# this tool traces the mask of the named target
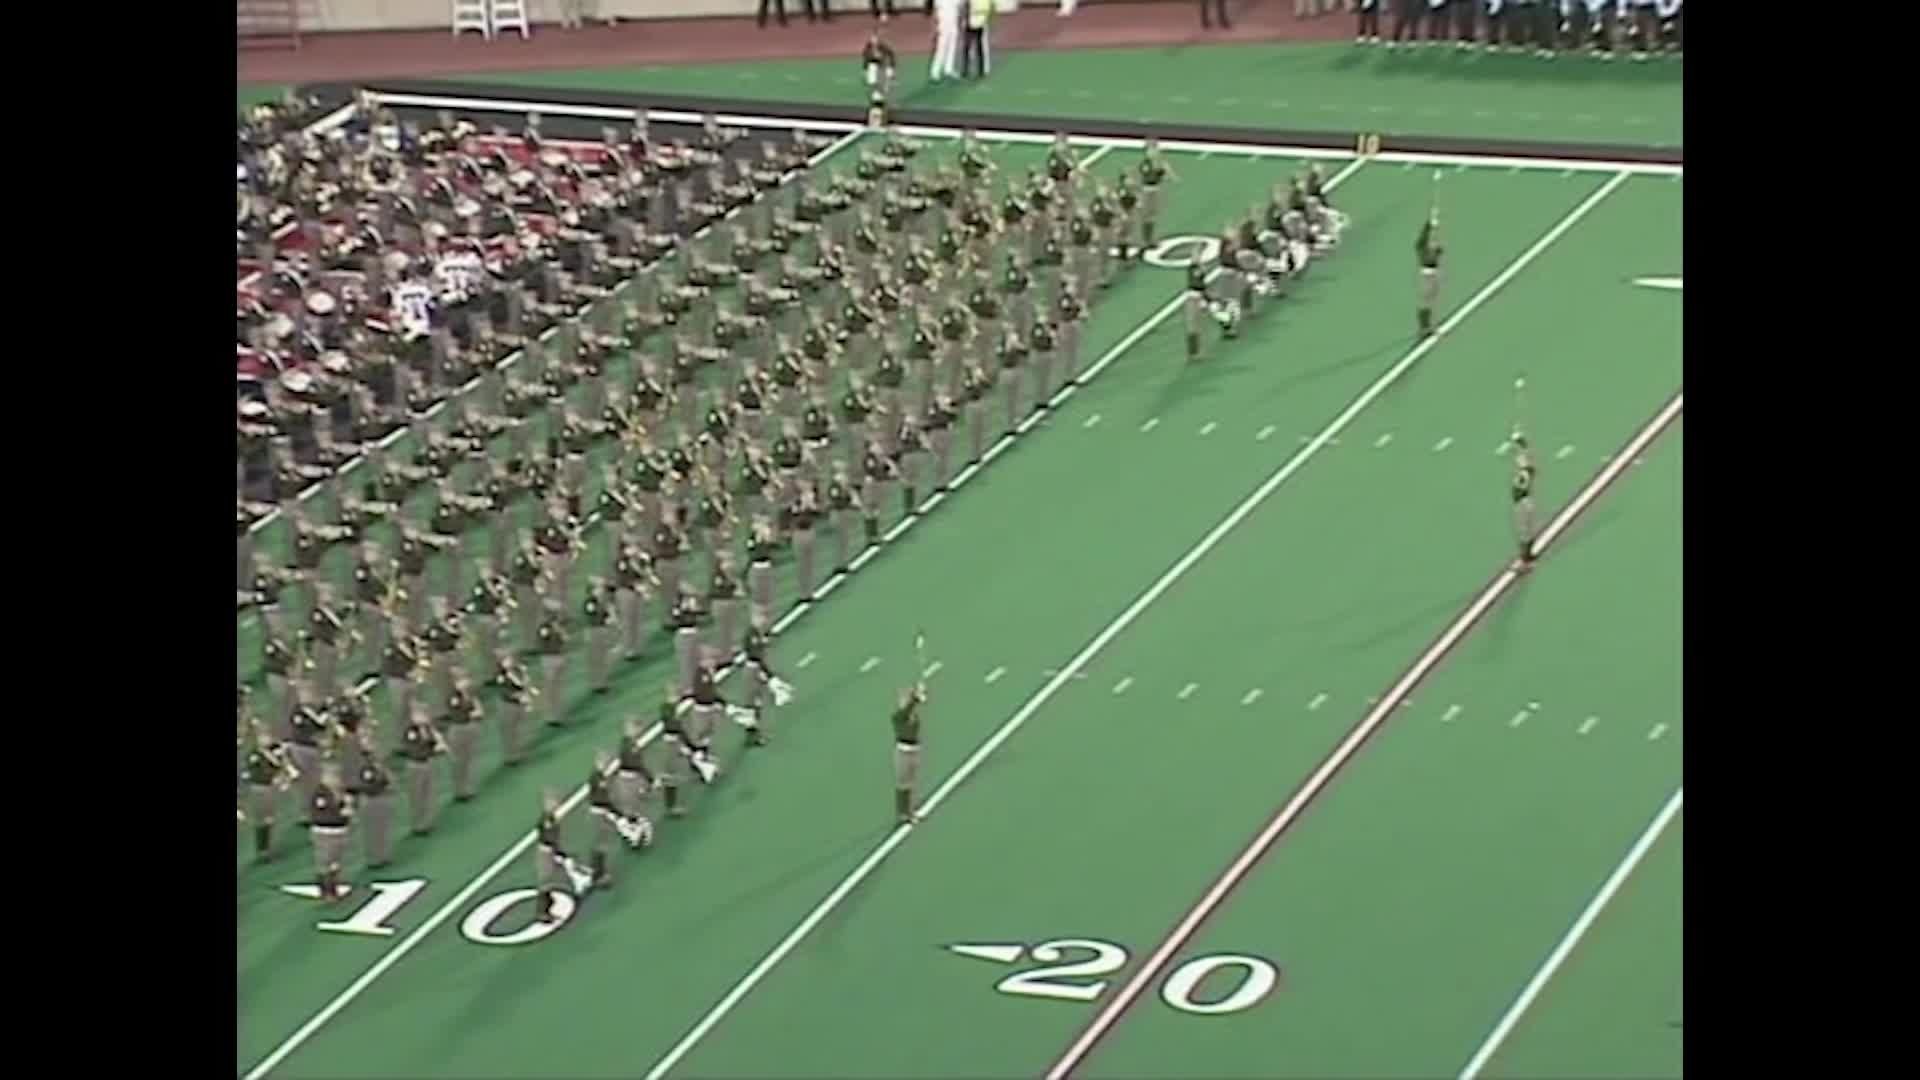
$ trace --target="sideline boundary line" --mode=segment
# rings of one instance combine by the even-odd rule
[[[1399,705],[1471,631],[1523,575],[1510,564],[1504,567],[1422,653],[1332,751],[1182,918],[1045,1073],[1047,1080],[1062,1080],[1071,1075],[1139,997],[1272,848],[1275,843],[1395,711]],[[1625,447],[1568,502],[1536,539],[1532,549],[1536,557],[1545,553],[1549,545],[1631,466],[1632,461],[1666,431],[1683,410],[1684,394],[1680,391],[1636,433]]]
[[[1048,680],[1022,707],[971,754],[918,808],[925,819],[1088,663],[1261,504],[1401,377],[1454,327],[1484,303],[1627,178],[1623,171],[1595,190],[1427,337],[1350,402],[1319,434],[1298,449],[1283,464]],[[659,1080],[706,1036],[738,1003],[905,840],[915,826],[903,823],[896,828],[677,1042],[646,1074],[647,1080]],[[1156,319],[1162,318],[1181,302],[1178,296]]]
[[[530,830],[454,896],[396,944],[244,1076],[244,1080],[261,1080],[344,1008],[485,887],[533,844],[538,834]],[[879,543],[867,545],[850,563],[847,570],[830,575],[810,596],[801,599],[772,626],[770,632],[775,639],[876,556],[883,545],[895,541],[926,516],[934,506],[950,497],[1046,415],[1037,409],[1012,431],[1003,434],[975,464],[969,464],[948,483],[946,493],[932,493],[884,535]],[[1051,408],[1068,399],[1177,310],[1183,296],[1179,295],[1122,338],[1074,380],[1070,380],[1047,402]],[[586,798],[588,787],[582,783],[560,805],[557,816],[564,818]],[[1348,166],[1327,181],[1330,191],[1369,160],[1354,156]],[[720,681],[728,677],[744,657],[736,652],[718,672]],[[657,721],[641,733],[642,746],[649,744],[662,732]],[[821,153],[822,158],[851,139],[844,139]],[[584,520],[589,524],[598,519],[597,509]]]
[[[1683,166],[1659,163],[1393,151],[1373,155],[1371,160],[1415,165],[1501,167],[1513,169],[1619,173],[1655,176],[1683,177]],[[386,104],[407,107],[524,113],[596,119],[631,120],[636,110],[630,107],[586,105],[521,99],[374,92],[375,99]],[[1160,144],[1163,149],[1206,154],[1236,154],[1255,158],[1342,159],[1354,156],[1351,150],[1193,140],[1163,139]],[[826,119],[800,120],[786,117],[718,112],[715,118],[723,125],[776,129],[802,128],[817,131],[862,132],[872,130],[861,124]],[[983,140],[1012,143],[1050,144],[1053,136],[1044,133],[981,129],[975,132]],[[901,125],[898,131],[915,137],[958,138],[963,128],[956,125]],[[1137,150],[1145,144],[1143,139],[1085,135],[1072,140],[1078,144]],[[700,123],[704,115],[686,110],[647,109],[650,120],[675,123]]]
[[[1682,808],[1684,787],[1676,789],[1653,820],[1645,829],[1524,988],[1459,1075],[1459,1080],[1475,1080],[1552,977],[1591,927],[1602,911],[1663,834],[1669,824]]]

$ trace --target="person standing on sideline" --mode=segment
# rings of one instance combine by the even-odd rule
[[[984,78],[991,71],[990,23],[994,12],[995,0],[967,0],[967,20],[964,55],[962,63],[962,75],[974,78]]]
[[[1058,17],[1063,18],[1071,17],[1074,13],[1077,7],[1077,0],[1060,0],[1058,12]]]
[[[931,78],[934,82],[946,78],[960,78],[958,62],[963,10],[969,0],[931,0],[935,24]]]
[[[769,6],[773,9],[779,25],[783,27],[787,25],[787,19],[784,7],[785,0],[760,0],[756,21],[758,26],[764,28],[767,22]]]
[[[1381,40],[1379,7],[1383,0],[1359,0],[1357,42],[1377,44]]]
[[[895,0],[870,0],[870,6],[873,16],[877,19],[883,16],[891,17],[898,14],[895,8]]]
[[[1220,28],[1225,29],[1231,29],[1232,25],[1226,10],[1226,0],[1199,0],[1200,11],[1203,28],[1213,28],[1216,19]]]
[[[818,19],[830,22],[833,17],[829,0],[804,0],[808,21],[814,21]]]

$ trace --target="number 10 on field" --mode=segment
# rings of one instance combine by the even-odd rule
[[[1003,994],[1083,1002],[1095,1001],[1109,986],[1109,977],[1127,964],[1128,952],[1123,946],[1093,939],[1055,939],[1033,945],[959,944],[945,946],[952,953],[1010,965],[1026,958],[1039,963],[1001,979],[994,988]],[[1211,954],[1193,958],[1172,969],[1161,981],[1160,998],[1166,1005],[1182,1012],[1198,1015],[1224,1015],[1243,1011],[1261,1002],[1278,983],[1278,968],[1263,958],[1238,954]]]

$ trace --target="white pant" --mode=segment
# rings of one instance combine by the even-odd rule
[[[936,38],[932,58],[931,79],[959,78],[959,61],[961,42],[961,19],[958,10],[944,10],[936,5]]]

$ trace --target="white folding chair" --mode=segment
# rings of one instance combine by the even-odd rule
[[[457,37],[463,30],[477,31],[490,41],[493,36],[493,29],[489,16],[490,0],[452,0],[452,34]]]
[[[530,24],[527,12],[526,0],[487,0],[493,32],[503,34],[507,31],[517,29],[524,40],[530,38]]]

